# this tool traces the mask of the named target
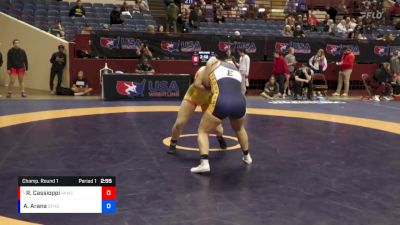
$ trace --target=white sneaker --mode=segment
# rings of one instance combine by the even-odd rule
[[[286,98],[286,94],[283,94],[282,97],[284,100]]]
[[[85,94],[82,92],[77,92],[79,93],[74,93],[74,96],[83,96]]]
[[[196,167],[191,168],[190,172],[191,171],[193,173],[205,173],[210,172],[210,168],[209,161],[205,159],[203,159],[200,161],[200,165]]]
[[[373,98],[374,101],[379,102],[380,100],[379,96],[375,95]]]
[[[340,94],[335,92],[331,95],[334,96],[340,96]]]
[[[349,96],[345,93],[340,96],[344,97],[348,97]]]
[[[289,90],[287,92],[289,97],[290,95],[291,97],[291,91]]]
[[[252,164],[252,159],[250,155],[250,153],[246,154],[248,155],[243,155],[242,159],[244,163],[248,164]]]
[[[389,97],[385,96],[383,98],[387,101],[393,100]]]
[[[52,91],[50,92],[52,96],[53,95],[55,94],[55,91]]]

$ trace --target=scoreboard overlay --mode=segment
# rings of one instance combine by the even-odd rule
[[[113,176],[95,176],[91,177],[61,176],[22,176],[18,178],[18,213],[91,213],[114,214],[116,211],[116,178]]]

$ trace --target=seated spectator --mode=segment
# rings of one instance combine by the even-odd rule
[[[317,31],[318,21],[318,20],[315,14],[313,13],[311,13],[310,17],[308,19],[308,25],[311,31]]]
[[[364,27],[362,22],[359,22],[356,27],[355,27],[353,31],[350,32],[348,38],[352,39],[356,39],[363,40],[367,39],[365,35],[364,34]]]
[[[165,32],[164,26],[163,25],[159,25],[158,28],[157,32],[161,33]]]
[[[155,72],[155,71],[151,65],[148,59],[146,57],[141,60],[141,63],[138,64],[136,71],[138,73],[150,74],[154,74]]]
[[[279,86],[277,81],[276,80],[275,76],[272,75],[269,80],[265,85],[264,90],[260,95],[265,98],[268,99],[274,99],[280,97]]]
[[[352,31],[355,29],[356,25],[357,25],[355,20],[354,18],[346,17],[345,22],[346,20],[346,26],[347,30]]]
[[[128,10],[130,10],[128,2],[125,0],[122,5],[120,10],[120,14],[123,16],[126,16],[132,18],[131,12]]]
[[[146,26],[148,27],[146,29],[147,33],[151,34],[155,34],[155,26],[150,24]]]
[[[69,15],[71,17],[85,17],[85,9],[83,8],[81,0],[77,0],[76,4],[75,6],[71,8]]]
[[[114,7],[110,14],[110,22],[111,26],[113,24],[122,24],[124,22],[121,18],[121,14],[118,10],[116,6],[114,6]]]
[[[312,56],[309,60],[309,65],[312,70],[316,73],[323,73],[326,71],[328,64],[327,65],[327,60],[325,56],[325,53],[323,49],[319,49],[316,55]]]
[[[190,10],[187,6],[186,8],[184,8],[183,12],[180,17],[182,24],[184,28],[189,28],[190,24],[189,19],[190,14]]]
[[[376,28],[377,28],[375,23],[371,18],[367,18],[365,21],[364,26],[363,28],[365,33],[367,34],[371,34],[375,32]]]
[[[303,15],[299,14],[301,15],[298,15],[295,22],[295,26],[300,25],[302,27],[304,27]]]
[[[224,55],[223,59],[225,62],[229,62],[235,65],[237,64],[236,61],[235,57],[232,55],[231,50],[230,48],[227,48]]]
[[[146,11],[149,11],[149,8],[147,4],[145,4],[147,3],[141,0],[135,0],[135,3],[133,7],[134,12],[139,13]]]
[[[93,29],[89,24],[84,24],[86,25],[82,28],[81,33],[82,34],[90,35],[92,33]]]
[[[64,29],[61,24],[59,20],[56,20],[54,24],[50,27],[49,32],[50,33],[53,35],[64,39],[65,37],[65,33]]]
[[[341,20],[339,24],[336,25],[336,34],[339,36],[343,37],[347,37],[348,33],[348,28],[347,30],[346,22],[345,20]]]
[[[292,30],[294,29],[295,25],[295,20],[293,16],[288,16],[285,20],[285,25],[289,25]]]
[[[304,38],[305,36],[304,32],[301,26],[299,25],[297,25],[293,33],[293,37],[300,38]]]
[[[110,31],[109,26],[108,24],[103,24],[102,29],[102,31]]]
[[[297,69],[295,73],[294,92],[294,99],[297,100],[297,96],[303,94],[303,89],[307,87],[307,98],[308,100],[312,100],[313,96],[312,83],[312,71],[305,65],[307,64],[302,64],[300,68]]]
[[[291,25],[286,25],[284,28],[284,29],[282,33],[283,36],[286,37],[293,37],[293,32],[290,26]]]
[[[334,35],[336,26],[335,25],[332,19],[330,19],[326,22],[328,23],[324,26],[324,32],[328,32],[330,35]]]
[[[90,95],[90,93],[93,89],[89,87],[88,82],[88,81],[84,76],[84,75],[83,71],[79,71],[78,74],[78,78],[75,80],[71,89],[74,93],[75,97],[76,96]]]
[[[217,8],[217,9],[215,13],[214,21],[217,23],[223,23],[225,22],[225,18],[222,13],[222,7],[221,7]]]
[[[391,90],[392,77],[390,73],[390,64],[388,63],[383,63],[375,72],[373,76],[373,79],[370,84],[372,91],[374,95],[374,100],[376,101],[380,101],[380,95],[381,97],[382,95],[385,100],[390,100],[389,96],[390,96],[392,89]]]

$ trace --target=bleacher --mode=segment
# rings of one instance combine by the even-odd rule
[[[66,40],[70,41],[74,39],[76,34],[87,24],[94,29],[101,29],[103,24],[110,24],[110,14],[114,6],[121,7],[121,5],[94,3],[83,3],[86,13],[86,18],[69,17],[69,12],[75,3],[53,1],[39,0],[0,0],[0,11],[41,29],[47,32],[57,19],[60,21],[65,30],[66,35]],[[124,24],[115,24],[110,27],[111,30],[118,31],[145,31],[148,25],[155,25],[156,22],[153,16],[149,12],[133,13],[132,18],[128,17],[122,18],[125,20]],[[133,8],[130,11],[132,12]]]

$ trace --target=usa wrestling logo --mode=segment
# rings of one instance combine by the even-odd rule
[[[309,43],[303,42],[276,42],[275,45],[275,51],[281,52],[285,54],[289,51],[289,48],[294,48],[296,54],[310,54],[311,52],[311,47]]]
[[[257,52],[257,47],[255,43],[253,42],[240,42],[236,41],[232,42],[221,41],[218,43],[218,47],[219,51],[225,51],[230,48],[232,52],[236,52],[238,48],[239,49],[243,49],[247,52],[245,53],[253,54]]]
[[[132,98],[137,97],[142,97],[144,96],[144,92],[146,80],[144,79],[143,78],[142,82],[122,81],[117,81],[116,87],[117,93],[124,96],[128,96]]]
[[[400,46],[374,46],[374,54],[380,56],[388,56],[392,55],[395,51],[400,51]]]
[[[360,50],[358,45],[341,45],[327,44],[325,49],[327,53],[327,54],[335,56],[340,55],[342,54],[342,50],[346,48],[351,50],[354,54],[355,55],[360,55]]]
[[[162,41],[161,44],[161,49],[165,51],[172,52],[179,52],[179,41]]]
[[[117,49],[119,46],[119,38],[111,38],[101,37],[100,40],[100,46],[104,48],[111,49]]]

